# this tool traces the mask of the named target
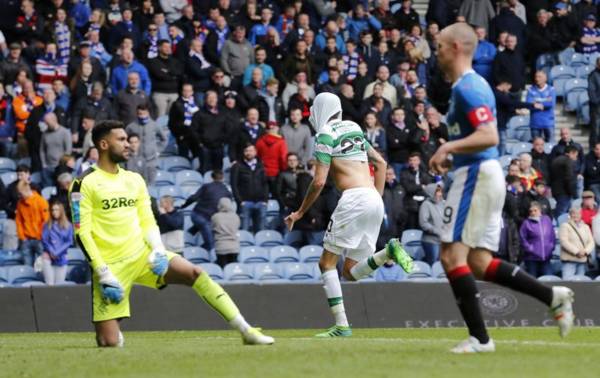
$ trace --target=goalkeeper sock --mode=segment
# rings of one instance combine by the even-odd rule
[[[230,322],[240,315],[240,311],[229,296],[220,285],[213,281],[207,273],[203,271],[197,278],[192,287],[197,294],[208,304],[223,317],[226,321]]]
[[[351,268],[350,272],[352,276],[355,280],[360,280],[360,279],[368,276],[375,270],[380,266],[384,264],[388,259],[387,253],[387,249],[385,248],[377,252],[367,258],[360,261],[355,265]]]
[[[346,316],[343,300],[341,286],[338,275],[337,270],[333,269],[322,273],[322,279],[324,283],[324,288],[331,311],[335,318],[336,325],[341,326],[349,326]]]
[[[476,282],[473,274],[468,266],[464,265],[454,269],[448,273],[448,279],[456,300],[457,304],[469,331],[469,334],[479,340],[481,344],[486,344],[489,340],[479,303],[479,294],[476,286]]]
[[[544,285],[534,277],[525,272],[517,266],[496,258],[491,261],[486,270],[484,279],[508,287],[512,289],[532,296],[549,306],[552,304],[553,294],[552,288]]]

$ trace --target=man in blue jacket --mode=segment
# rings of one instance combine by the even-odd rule
[[[365,11],[363,4],[357,4],[352,12],[346,20],[347,24],[347,28],[349,32],[351,39],[355,40],[359,40],[360,36],[360,32],[364,30],[371,30],[377,33],[382,27],[380,21],[375,17],[369,13]]]
[[[547,75],[541,70],[535,73],[534,81],[535,85],[532,85],[527,92],[526,102],[534,105],[531,110],[530,123],[532,138],[540,136],[544,138],[545,142],[554,142],[554,128],[555,126],[554,111],[556,103],[556,93],[553,87],[547,84]]]
[[[476,72],[487,80],[491,85],[492,81],[492,68],[494,59],[496,55],[496,48],[493,44],[486,40],[486,29],[481,26],[477,26],[475,29],[478,39],[478,44],[473,57],[473,68]]]
[[[137,72],[140,79],[140,87],[147,94],[151,94],[151,83],[147,69],[141,64],[135,60],[134,53],[130,50],[124,50],[121,55],[121,63],[113,69],[111,77],[110,85],[113,96],[117,94],[122,89],[126,88],[128,84],[128,76],[129,72]]]

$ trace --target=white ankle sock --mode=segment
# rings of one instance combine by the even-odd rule
[[[355,265],[351,268],[350,272],[355,279],[358,280],[365,277],[369,275],[380,266],[384,264],[388,259],[386,248],[385,248],[377,252],[367,258],[360,261]]]
[[[240,314],[238,314],[230,321],[229,322],[230,326],[235,329],[238,329],[241,333],[245,333],[250,327],[250,325],[245,321],[244,317]]]
[[[335,318],[336,325],[343,326],[349,326],[345,312],[341,287],[337,271],[335,270],[330,270],[322,273],[322,278],[324,285],[325,294],[326,294],[331,311]]]

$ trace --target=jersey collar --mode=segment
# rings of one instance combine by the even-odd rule
[[[472,69],[468,69],[456,80],[452,86],[453,89],[466,75],[467,75],[471,73],[475,73],[476,72]]]

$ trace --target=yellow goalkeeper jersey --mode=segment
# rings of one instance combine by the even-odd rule
[[[72,183],[69,195],[73,223],[77,241],[93,269],[108,263],[113,263],[141,252],[144,248],[148,248],[144,236],[153,228],[158,228],[151,208],[150,198],[144,180],[139,174],[120,168],[116,174],[106,172],[94,165],[87,170]]]

